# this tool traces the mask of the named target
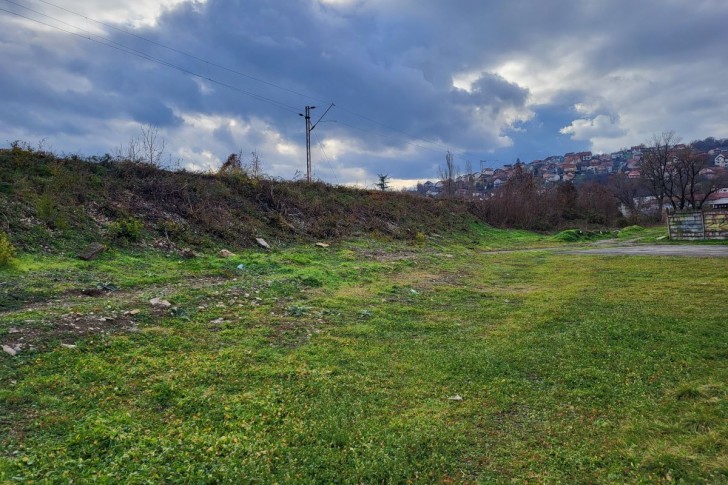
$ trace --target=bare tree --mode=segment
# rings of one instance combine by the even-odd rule
[[[662,212],[663,201],[666,196],[669,198],[674,189],[674,180],[671,173],[671,154],[679,140],[673,131],[661,133],[661,135],[653,135],[647,152],[643,154],[643,158],[640,164],[641,174],[641,178],[645,184],[651,195],[655,197],[658,203],[658,210]]]
[[[262,162],[256,149],[251,152],[251,156],[249,170],[249,175],[253,178],[258,179],[263,176],[262,167]]]
[[[151,125],[141,126],[141,146],[142,152],[141,154],[143,162],[152,166],[161,167],[162,163],[162,158],[165,151],[165,140],[163,136],[161,136],[157,127]]]
[[[640,181],[636,179],[631,179],[625,174],[619,173],[609,178],[609,187],[614,197],[621,203],[629,217],[635,220],[638,218],[638,212],[636,202],[635,202],[640,190]]]
[[[457,177],[457,169],[454,162],[454,155],[448,150],[445,157],[445,166],[440,168],[439,173],[440,178],[443,183],[444,192],[447,197],[453,197],[455,192],[455,180]]]
[[[667,197],[674,210],[695,209],[700,209],[710,195],[720,188],[701,171],[708,166],[707,156],[697,152],[692,147],[678,148],[679,139],[671,132],[667,132],[653,138],[651,144],[645,154],[641,164],[641,175],[652,195],[656,197],[661,212],[664,197]]]
[[[161,167],[165,148],[165,138],[161,136],[157,127],[150,125],[144,125],[140,127],[140,134],[137,136],[132,136],[126,146],[120,145],[116,152],[116,158],[136,163],[142,163],[157,167]]]

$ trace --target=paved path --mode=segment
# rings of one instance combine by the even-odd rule
[[[636,245],[634,246],[607,247],[592,249],[578,250],[568,251],[571,254],[623,255],[665,256],[707,257],[728,257],[728,245]]]

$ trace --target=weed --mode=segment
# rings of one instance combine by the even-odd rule
[[[0,231],[0,267],[4,267],[8,266],[15,255],[15,248],[9,239],[6,233]]]
[[[296,305],[292,305],[287,308],[287,312],[289,316],[296,317],[302,317],[309,313],[311,307]]]
[[[127,217],[127,218],[117,221],[111,223],[108,230],[110,237],[114,239],[122,239],[132,243],[140,240],[143,227],[143,225],[141,221],[133,217]]]

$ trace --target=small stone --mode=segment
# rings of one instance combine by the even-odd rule
[[[189,248],[185,248],[180,251],[180,254],[183,258],[188,259],[193,259],[200,256],[200,255]]]
[[[316,244],[315,242],[315,246],[322,248],[326,248],[330,247],[330,245],[326,243],[321,242],[317,242]]]
[[[93,260],[100,254],[106,250],[106,246],[102,244],[98,243],[92,243],[79,255],[80,259],[87,261]]]
[[[218,257],[223,258],[227,258],[235,256],[235,254],[230,251],[226,249],[223,249],[218,252]]]
[[[149,301],[149,302],[152,306],[159,307],[167,308],[172,306],[170,302],[169,301],[158,298],[154,298]]]
[[[256,242],[262,247],[268,250],[272,249],[271,248],[269,244],[262,238],[256,238]]]
[[[61,343],[61,346],[68,349],[75,349],[77,346],[73,344],[71,344]]]
[[[17,355],[17,351],[12,347],[8,345],[3,345],[2,347],[3,351],[10,355],[11,356],[15,356]]]
[[[140,312],[140,310],[139,309],[130,310],[128,314],[132,316],[138,315]]]

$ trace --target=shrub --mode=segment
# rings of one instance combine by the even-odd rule
[[[115,239],[124,239],[131,242],[138,241],[141,237],[141,233],[143,226],[141,221],[132,217],[128,217],[128,218],[113,222],[109,227],[109,235]]]
[[[610,233],[603,231],[584,231],[577,229],[569,229],[558,233],[551,237],[551,241],[570,242],[587,241],[610,236]]]
[[[65,230],[63,229],[68,229],[68,218],[57,206],[50,193],[47,192],[41,195],[36,204],[36,208],[38,217],[51,228]]]
[[[11,260],[15,255],[15,248],[10,241],[8,237],[4,232],[0,232],[0,267],[8,266]]]

